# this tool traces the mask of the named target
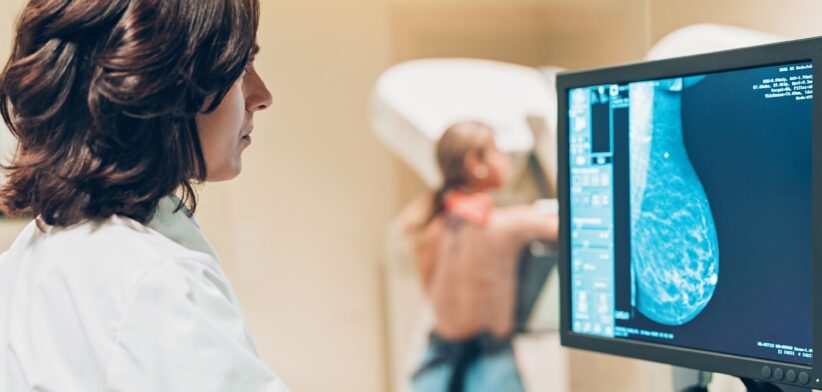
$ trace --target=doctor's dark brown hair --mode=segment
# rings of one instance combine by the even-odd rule
[[[34,214],[50,225],[67,226],[88,219],[102,219],[117,214],[145,223],[150,219],[160,199],[182,188],[184,202],[194,211],[196,200],[193,183],[206,180],[206,169],[194,115],[214,111],[255,54],[260,0],[29,0],[18,21],[12,54],[0,77],[0,113],[19,143],[12,162],[6,167],[7,181],[0,189],[0,207],[7,215]]]

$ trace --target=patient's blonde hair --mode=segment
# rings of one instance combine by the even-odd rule
[[[476,121],[463,121],[455,124],[446,129],[440,138],[436,146],[436,158],[443,180],[441,187],[435,192],[432,201],[431,211],[423,226],[426,226],[444,211],[444,199],[446,194],[454,189],[467,184],[470,178],[465,166],[465,157],[470,153],[476,153],[481,160],[486,145],[493,139],[494,133],[493,128],[484,123]]]

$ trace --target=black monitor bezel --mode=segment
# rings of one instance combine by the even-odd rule
[[[813,360],[821,366],[806,366],[794,364],[623,339],[613,339],[575,333],[571,331],[570,276],[570,208],[568,115],[568,91],[573,88],[661,79],[794,63],[812,62],[814,81],[822,81],[822,37],[805,39],[712,53],[590,70],[560,73],[557,77],[558,111],[558,196],[560,208],[559,264],[561,303],[560,335],[563,346],[727,374],[739,377],[777,382],[762,376],[763,366],[808,373],[810,377],[809,387],[822,390],[822,366],[822,361]],[[814,83],[812,110],[813,117],[812,154],[812,209],[813,307],[812,326],[822,326],[822,268],[815,267],[822,259],[822,211],[819,207],[822,202],[822,140],[822,101],[819,94],[820,83]],[[822,328],[813,329],[812,347],[815,353],[822,348]]]

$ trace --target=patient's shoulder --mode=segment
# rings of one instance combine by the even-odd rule
[[[515,230],[519,227],[526,224],[535,218],[538,214],[530,205],[515,205],[513,206],[509,206],[496,208],[489,219],[489,226],[490,226],[497,230]]]

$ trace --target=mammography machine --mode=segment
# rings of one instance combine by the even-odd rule
[[[431,190],[440,182],[434,159],[434,146],[442,131],[453,122],[468,119],[482,120],[495,127],[497,144],[515,158],[516,178],[500,196],[501,203],[527,202],[542,197],[556,197],[557,161],[556,129],[557,123],[555,77],[561,68],[547,67],[541,70],[512,64],[476,59],[429,59],[400,64],[386,71],[377,82],[372,101],[372,123],[375,134],[389,149],[415,172]],[[397,390],[403,390],[418,359],[430,319],[420,293],[411,255],[412,249],[402,229],[419,214],[420,199],[409,204],[396,218],[389,229],[387,238],[385,273],[388,306],[387,310],[393,379]],[[529,330],[540,334],[523,335],[516,350],[526,383],[534,390],[570,391],[568,356],[558,347],[556,334],[558,307],[556,275],[552,274],[530,305]],[[760,32],[728,26],[710,25],[695,25],[671,33],[649,50],[646,59],[657,59],[774,42],[782,38]],[[677,391],[704,383],[709,379],[702,374],[677,368],[671,381],[667,373],[660,382],[667,387],[673,382]],[[736,391],[733,386],[725,387],[721,377],[713,382],[714,391]],[[660,371],[657,367],[647,369],[641,368],[628,370],[641,374]],[[655,385],[648,390],[659,390]]]

